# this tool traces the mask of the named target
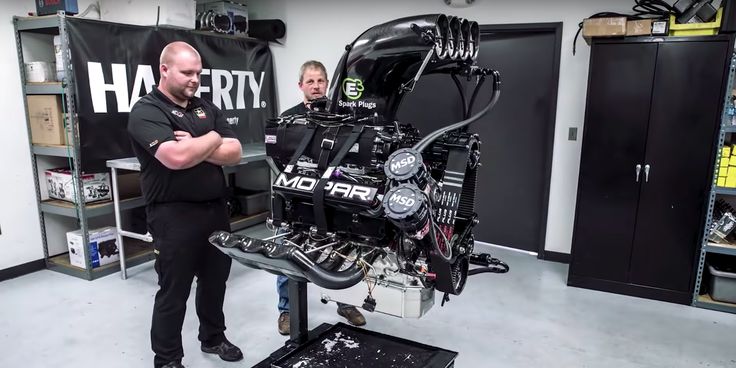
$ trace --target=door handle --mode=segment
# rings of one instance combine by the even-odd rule
[[[639,182],[639,178],[641,169],[641,164],[637,164],[635,167],[636,177],[636,182]]]
[[[645,182],[648,182],[650,167],[650,165],[648,164],[646,164],[644,169],[645,175]]]

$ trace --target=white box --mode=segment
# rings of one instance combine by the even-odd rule
[[[58,199],[68,201],[73,203],[77,203],[74,193],[73,176],[70,170],[66,168],[59,168],[46,170],[45,175],[48,194],[50,198]],[[82,173],[84,203],[86,203],[111,199],[111,187],[109,173],[100,173],[88,174]]]
[[[89,231],[89,243],[87,249],[87,253],[91,260],[90,265],[94,268],[114,262],[119,261],[119,249],[117,243],[117,231],[115,227],[103,227],[105,228],[94,229]],[[86,261],[84,257],[83,239],[81,230],[74,230],[66,233],[68,247],[69,251],[70,263],[75,266],[86,269]]]
[[[157,24],[156,23],[158,13],[158,24],[161,26],[168,26],[189,29],[195,29],[196,6],[196,2],[193,0],[129,0],[125,1],[106,1],[104,5],[101,9],[102,12],[101,17],[104,21],[148,26]]]

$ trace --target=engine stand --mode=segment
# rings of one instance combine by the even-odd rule
[[[244,266],[264,270],[289,277],[290,319],[290,338],[284,345],[252,368],[340,368],[344,367],[359,368],[389,367],[396,368],[452,368],[458,353],[456,352],[347,325],[343,323],[332,324],[324,323],[312,330],[308,330],[307,277],[299,268],[284,260],[268,258],[258,253],[247,253],[237,248],[230,248],[215,245],[219,250]]]

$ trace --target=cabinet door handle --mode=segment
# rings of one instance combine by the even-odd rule
[[[636,182],[639,182],[639,178],[641,169],[641,164],[637,164],[635,167],[636,177]]]
[[[645,182],[648,182],[650,167],[650,165],[648,164],[646,164],[644,169],[645,175]]]

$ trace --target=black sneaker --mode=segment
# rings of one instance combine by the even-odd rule
[[[242,360],[243,358],[243,354],[241,350],[236,346],[225,339],[224,341],[216,345],[210,346],[206,346],[203,342],[201,346],[201,351],[207,353],[213,354],[217,354],[223,360],[232,362]]]
[[[277,323],[278,321],[277,327],[278,325],[278,332],[282,335],[289,335],[290,333],[290,323],[289,312],[282,312],[279,317]]]
[[[179,362],[174,361],[174,362],[167,363],[167,364],[162,367],[163,368],[184,368],[186,367]]]
[[[342,316],[342,317],[346,318],[349,323],[355,326],[362,326],[366,324],[365,318],[362,314],[356,307],[352,306],[345,306],[343,307],[338,307],[337,310],[338,315]]]

